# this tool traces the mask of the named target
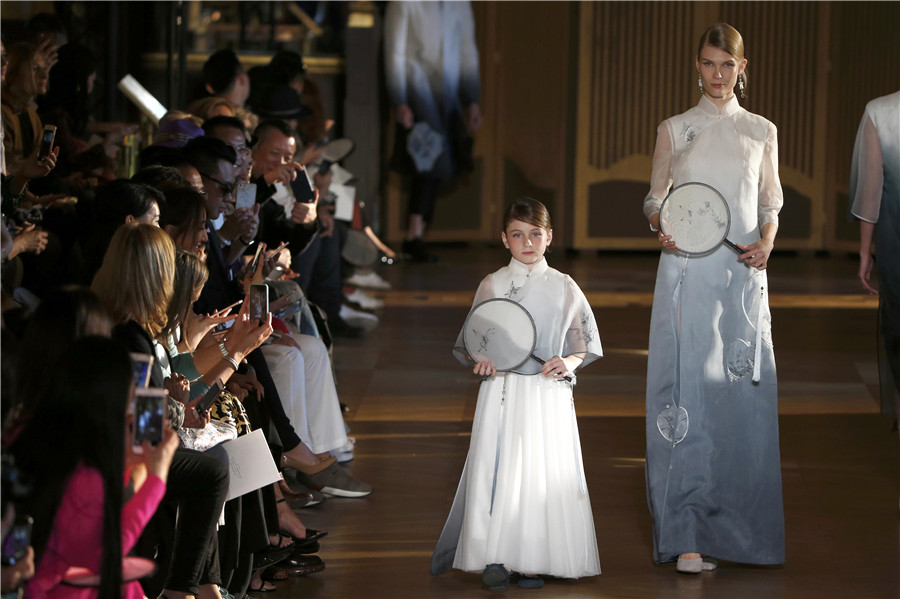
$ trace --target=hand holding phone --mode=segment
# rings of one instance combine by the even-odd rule
[[[249,315],[251,319],[261,323],[266,321],[269,308],[268,286],[264,284],[251,284],[249,291]]]
[[[306,203],[312,203],[316,201],[316,195],[306,169],[305,168],[297,173],[297,177],[291,183],[291,187],[294,193],[295,199],[297,202]]]
[[[57,128],[53,125],[46,125],[43,130],[40,147],[39,155],[39,159],[44,159],[51,153]]]
[[[208,411],[216,399],[222,391],[223,387],[220,381],[217,379],[214,383],[204,395],[195,407],[198,413],[202,415],[204,412]]]
[[[23,559],[27,555],[31,540],[31,536],[33,525],[33,519],[26,515],[17,517],[15,524],[12,526],[7,536],[3,541],[2,550],[2,558],[0,558],[0,562],[4,566],[13,566]]]
[[[165,423],[166,390],[159,388],[139,388],[135,390],[134,403],[134,417],[132,451],[137,454],[143,454],[143,443],[146,441],[155,446],[162,442]]]

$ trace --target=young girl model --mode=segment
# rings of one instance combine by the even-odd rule
[[[498,372],[491,362],[474,363],[465,351],[462,331],[453,352],[457,358],[485,378],[480,387],[469,451],[453,505],[432,559],[432,574],[440,574],[452,567],[466,571],[483,573],[483,580],[493,591],[508,588],[510,571],[522,574],[518,585],[536,588],[544,583],[537,575],[577,578],[601,573],[592,515],[584,473],[573,399],[574,371],[603,355],[593,312],[581,290],[569,276],[549,267],[543,256],[553,237],[548,210],[538,201],[520,197],[506,211],[501,238],[513,256],[509,264],[483,279],[477,291],[473,305],[494,298],[507,298],[524,306],[534,319],[537,340],[534,355],[547,360],[543,365],[532,359],[511,372]]]

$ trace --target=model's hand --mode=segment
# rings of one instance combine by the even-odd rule
[[[766,269],[769,257],[773,248],[773,243],[765,238],[757,242],[749,245],[735,244],[744,252],[738,258],[749,265],[760,270]]]
[[[543,376],[547,378],[560,379],[571,375],[567,364],[560,356],[555,356],[543,363],[541,371]]]
[[[396,110],[398,123],[407,129],[411,129],[414,124],[414,116],[410,106],[403,104],[398,106]]]
[[[496,374],[497,370],[491,361],[482,361],[477,363],[473,369],[474,373],[481,376],[492,376]]]
[[[877,288],[873,287],[870,281],[874,265],[874,259],[871,253],[865,252],[860,254],[860,264],[858,274],[859,279],[864,289],[871,295],[878,295],[878,291]]]
[[[653,229],[657,231],[657,237],[664,249],[670,249],[674,251],[680,251],[675,247],[675,243],[671,235],[665,235],[660,229],[660,220],[659,213],[655,213],[650,216],[650,224]]]

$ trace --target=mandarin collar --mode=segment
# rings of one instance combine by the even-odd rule
[[[514,275],[522,275],[529,276],[544,273],[549,267],[544,256],[538,263],[534,264],[530,272],[527,265],[513,258],[510,259],[509,267],[512,271]]]
[[[723,107],[720,114],[718,107],[705,95],[702,95],[697,106],[707,113],[718,116],[731,116],[741,108],[736,96],[734,94]]]

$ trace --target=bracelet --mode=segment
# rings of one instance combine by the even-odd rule
[[[223,359],[227,361],[234,369],[236,371],[237,371],[239,367],[237,363],[234,359],[229,356],[225,355],[227,356],[223,356]]]
[[[229,355],[229,353],[225,344],[224,340],[220,340],[218,343],[218,346],[223,356],[227,358]]]

